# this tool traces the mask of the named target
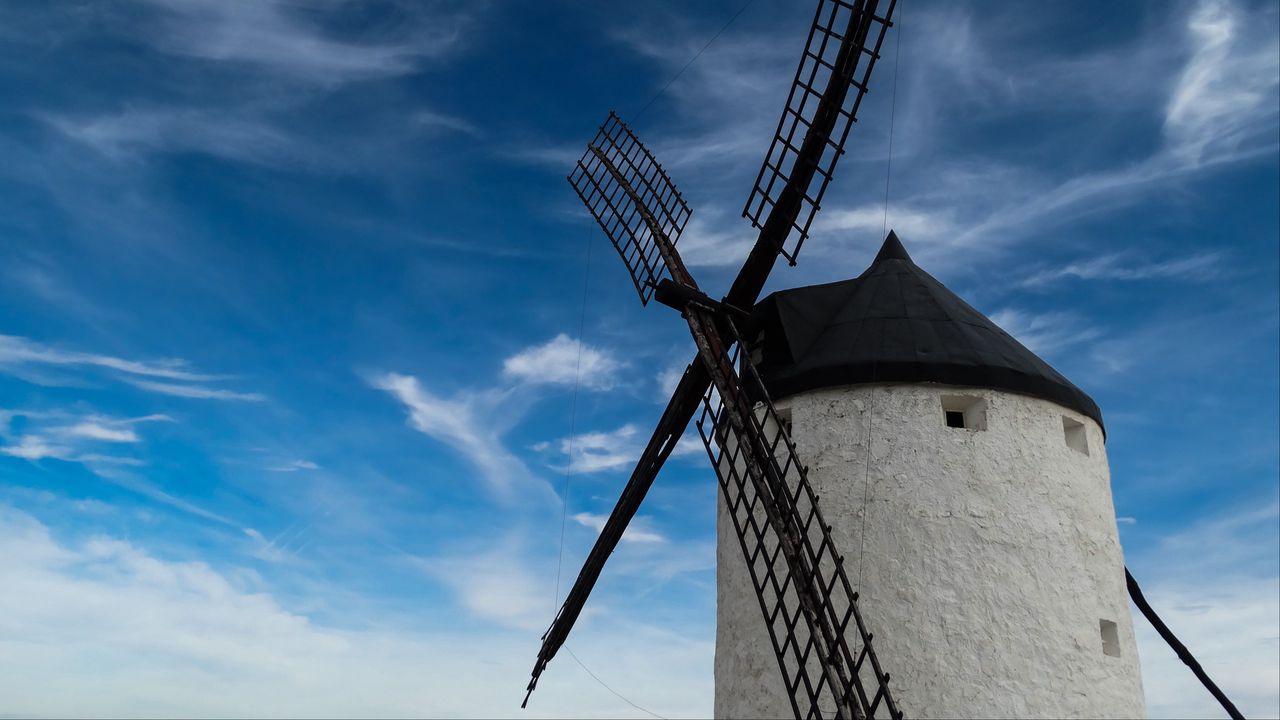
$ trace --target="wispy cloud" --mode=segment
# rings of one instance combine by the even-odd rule
[[[451,446],[477,468],[489,489],[503,499],[512,500],[516,484],[527,484],[535,479],[527,467],[504,444],[501,436],[523,418],[539,387],[549,385],[570,385],[578,379],[583,387],[594,390],[607,389],[617,383],[616,373],[623,365],[608,351],[580,343],[561,333],[547,343],[526,348],[508,357],[503,364],[502,381],[491,387],[461,391],[448,399],[432,393],[415,377],[394,373],[384,373],[369,380],[373,386],[388,392],[401,401],[409,411],[409,424],[417,430]],[[608,455],[608,439],[587,439],[588,462],[614,462]],[[549,491],[550,486],[541,481],[535,481],[539,493]]]
[[[145,361],[131,360],[108,355],[58,349],[22,337],[0,335],[0,370],[19,368],[32,365],[49,367],[103,369],[110,371],[117,379],[141,389],[168,395],[197,399],[208,399],[258,401],[265,399],[263,395],[209,387],[206,383],[228,379],[227,376],[205,374],[192,371],[185,360],[169,359]]]
[[[1071,347],[1096,340],[1102,336],[1101,330],[1087,324],[1079,317],[1069,313],[1061,312],[1034,313],[1014,308],[1005,308],[991,314],[990,319],[1028,348],[1040,355],[1050,355]]]
[[[138,464],[142,462],[136,458],[104,455],[94,450],[102,444],[135,444],[142,441],[135,428],[138,424],[153,422],[173,422],[167,415],[153,415],[131,418],[114,418],[94,413],[82,414],[65,411],[29,411],[0,409],[0,439],[10,438],[10,426],[14,418],[22,417],[26,422],[26,431],[18,438],[0,449],[0,454],[31,460],[50,458],[89,464]]]
[[[1280,39],[1275,32],[1275,8],[1255,16],[1234,3],[1223,0],[1201,0],[1187,19],[1187,33],[1195,52],[1184,67],[1168,103],[1164,127],[1173,154],[1193,167],[1216,155],[1231,155],[1266,133],[1270,147],[1277,145],[1273,128],[1278,114],[1277,97]]]
[[[320,466],[316,463],[308,460],[298,459],[279,466],[268,468],[272,472],[296,472],[302,470],[319,470]]]
[[[134,361],[107,355],[57,349],[35,342],[23,337],[0,335],[0,366],[29,363],[55,365],[102,367],[132,375],[196,382],[204,382],[223,379],[219,376],[196,373],[186,369],[187,362],[177,359],[167,359],[151,361]]]
[[[630,467],[636,462],[642,446],[637,427],[629,423],[613,431],[607,432],[591,432],[579,434],[574,439],[564,438],[558,443],[561,454],[568,455],[571,449],[573,453],[572,468],[575,473],[591,473]]]
[[[1114,253],[1086,260],[1072,262],[1060,267],[1042,269],[1034,272],[1018,284],[1024,287],[1042,287],[1064,279],[1131,281],[1158,279],[1174,279],[1207,280],[1217,276],[1222,253],[1214,252],[1203,252],[1184,257],[1158,261],[1148,261],[1134,260],[1126,254]]]
[[[408,422],[415,429],[448,445],[463,456],[479,470],[481,479],[491,491],[505,499],[511,499],[515,485],[529,479],[529,472],[522,462],[508,451],[501,440],[501,433],[509,427],[510,414],[505,421],[501,418],[506,393],[496,392],[462,394],[451,399],[441,398],[426,390],[417,378],[395,373],[386,373],[370,380],[373,386],[390,394],[402,403],[408,412]]]
[[[481,136],[480,130],[472,123],[460,117],[429,110],[421,110],[412,117],[419,127],[429,130],[447,130],[477,138]]]
[[[685,362],[680,361],[663,369],[656,378],[658,393],[658,401],[665,404],[674,393],[688,366]]]
[[[450,589],[463,607],[474,616],[509,627],[532,631],[543,630],[554,612],[551,579],[538,577],[521,558],[519,538],[513,535],[505,538],[492,547],[473,554],[463,554],[432,558],[416,558],[415,564]]]
[[[823,234],[830,241],[818,246],[830,249],[837,249],[847,244],[846,238],[855,236],[860,238],[882,236],[885,230],[893,230],[904,236],[927,242],[944,239],[954,229],[954,221],[948,217],[952,213],[939,211],[928,212],[915,210],[908,207],[894,207],[887,229],[883,206],[870,205],[854,209],[834,209],[822,213],[815,219],[814,232]]]
[[[265,118],[240,108],[233,114],[224,109],[170,108],[158,107],[147,109],[132,108],[113,114],[100,114],[81,116],[61,115],[44,117],[47,123],[66,137],[109,158],[119,160],[156,152],[199,152],[236,161],[258,164],[273,164],[284,161],[305,159],[306,150],[299,146],[297,138],[276,127]]]
[[[454,51],[466,37],[463,31],[471,22],[471,15],[463,5],[424,4],[405,8],[400,24],[391,33],[372,27],[369,32],[339,36],[331,30],[331,8],[324,5],[302,6],[279,0],[245,3],[226,3],[215,0],[183,0],[179,2],[143,1],[155,9],[154,15],[138,25],[141,36],[165,53],[215,62],[240,64],[298,81],[326,85],[404,74],[413,71],[421,60],[442,57]]]
[[[50,444],[46,439],[32,435],[24,435],[18,439],[18,443],[4,447],[0,447],[0,453],[14,457],[30,460],[39,460],[47,458],[63,459],[69,457],[72,452],[68,447]]]
[[[258,393],[247,393],[216,388],[192,385],[187,385],[130,379],[128,383],[138,388],[162,394],[185,398],[242,401],[255,402],[265,400],[265,396]]]
[[[609,351],[582,344],[562,333],[544,344],[527,348],[506,359],[503,366],[503,373],[508,378],[534,384],[542,383],[568,385],[578,382],[584,387],[596,390],[608,389],[617,383],[616,373],[623,365]]]
[[[651,520],[642,516],[636,516],[630,522],[621,539],[625,542],[640,543],[657,543],[666,542],[666,538],[659,533],[643,528],[650,524]],[[607,520],[607,515],[580,512],[573,515],[572,519],[580,525],[593,529],[598,533],[602,531]]]
[[[115,418],[95,413],[83,414],[60,410],[42,411],[0,410],[0,455],[32,462],[51,460],[79,464],[102,480],[182,512],[229,526],[237,525],[225,516],[174,495],[137,471],[148,466],[148,461],[138,446],[145,440],[137,428],[143,423],[174,422],[169,416],[158,414],[129,418]],[[11,427],[17,417],[23,420],[23,432],[15,438]]]
[[[124,443],[138,443],[140,439],[132,429],[107,427],[99,423],[93,422],[83,422],[66,430],[70,434],[107,442]]]

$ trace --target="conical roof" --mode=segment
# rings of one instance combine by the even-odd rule
[[[1079,412],[1102,424],[1101,412],[1093,400],[1053,368],[915,264],[892,231],[869,268],[855,279],[782,291],[767,296],[755,307],[757,366],[772,397],[779,398],[818,388],[878,382],[929,382],[1003,390],[1042,398]]]

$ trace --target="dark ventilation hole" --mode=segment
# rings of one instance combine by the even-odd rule
[[[946,426],[950,428],[963,429],[974,431],[987,430],[987,402],[980,397],[956,395],[944,395],[940,398]]]
[[[1100,631],[1102,642],[1102,648],[1105,655],[1116,657],[1121,655],[1117,624],[1113,621],[1104,619],[1100,619]]]

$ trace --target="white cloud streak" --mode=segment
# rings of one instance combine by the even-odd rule
[[[456,49],[464,36],[462,32],[470,17],[459,9],[442,13],[432,6],[406,9],[411,17],[403,19],[396,36],[363,41],[336,37],[323,30],[326,5],[301,6],[279,0],[264,0],[248,3],[195,0],[164,1],[143,0],[156,9],[155,23],[144,24],[144,38],[165,53],[215,62],[241,64],[296,81],[326,85],[399,75],[413,71],[422,59],[443,57]]]
[[[426,390],[416,377],[387,373],[371,379],[373,387],[386,391],[402,403],[408,411],[408,422],[411,427],[448,445],[467,459],[480,472],[480,478],[491,492],[506,500],[512,499],[515,486],[528,481],[530,476],[523,463],[505,448],[500,437],[500,429],[505,429],[506,423],[496,420],[506,397],[505,393],[466,394],[450,399],[440,398]]]
[[[128,428],[118,428],[108,427],[96,422],[84,422],[66,429],[68,434],[106,442],[125,443],[138,443],[140,439],[136,432]]]
[[[1005,308],[991,314],[990,319],[999,327],[1003,329],[1032,351],[1041,356],[1051,355],[1076,345],[1093,342],[1101,337],[1102,333],[1098,328],[1085,325],[1081,319],[1073,314],[1061,312],[1033,313],[1013,308]]]
[[[110,371],[120,380],[143,390],[185,398],[254,401],[264,400],[265,396],[255,393],[246,393],[210,387],[200,384],[227,379],[223,376],[193,372],[186,361],[178,359],[143,361],[131,360],[108,355],[58,349],[18,336],[0,335],[0,369],[13,370],[31,365],[63,368],[102,369]]]
[[[284,472],[286,473],[297,472],[301,470],[319,470],[320,466],[316,463],[308,460],[298,459],[290,462],[284,465],[268,468],[271,472]]]
[[[571,385],[577,382],[588,389],[599,390],[608,389],[616,384],[616,374],[622,365],[610,352],[583,344],[562,333],[546,343],[525,349],[506,359],[503,368],[503,374],[508,378],[532,384],[550,384]]]
[[[1169,101],[1164,127],[1175,154],[1192,165],[1200,164],[1210,153],[1231,153],[1273,125],[1277,114],[1277,95],[1280,42],[1274,30],[1275,23],[1262,18],[1246,17],[1239,6],[1224,0],[1202,0],[1188,18],[1187,33],[1195,52],[1183,69]],[[1270,140],[1274,149],[1275,138],[1272,132]]]
[[[295,139],[262,118],[241,112],[233,114],[226,111],[189,108],[131,108],[118,113],[83,116],[46,116],[46,122],[66,137],[112,159],[127,159],[136,155],[163,152],[196,151],[236,161],[257,164],[273,164],[303,158],[304,152]]]
[[[1022,287],[1041,287],[1066,279],[1113,281],[1136,281],[1162,279],[1208,280],[1217,276],[1222,253],[1206,252],[1162,261],[1134,261],[1124,254],[1114,253],[1086,260],[1072,262],[1060,267],[1044,269],[1035,272],[1019,283]]]
[[[162,394],[184,398],[258,402],[266,399],[264,395],[257,393],[249,393],[191,385],[186,385],[130,379],[128,383],[141,389]]]
[[[666,542],[666,537],[652,530],[642,529],[649,524],[650,520],[642,516],[635,516],[623,534],[621,540],[625,542],[638,543],[659,543]],[[580,525],[593,529],[598,533],[602,531],[607,521],[607,515],[583,512],[572,515],[572,519]]]
[[[630,467],[636,462],[641,450],[641,441],[637,427],[633,424],[627,424],[615,430],[608,432],[590,432],[581,434],[572,439],[566,438],[559,442],[560,452],[566,455],[573,450],[572,467],[575,473],[591,473]]]
[[[73,451],[68,447],[51,444],[44,438],[33,435],[24,435],[18,439],[17,444],[0,447],[0,454],[33,461],[47,458],[64,459],[68,458]]]
[[[72,366],[95,366],[109,369],[132,375],[195,382],[204,382],[223,379],[219,376],[196,373],[186,369],[187,364],[184,360],[170,359],[151,361],[136,361],[105,355],[55,349],[23,337],[0,335],[0,366],[25,363]]]
[[[9,426],[13,418],[22,417],[29,421],[28,429],[16,442],[0,449],[0,454],[31,460],[50,458],[85,463],[131,464],[142,462],[134,458],[109,456],[88,452],[98,443],[135,444],[142,440],[133,427],[141,423],[173,420],[166,415],[158,415],[121,419],[92,414],[82,416],[64,411],[44,411],[0,410],[0,438],[9,437]]]

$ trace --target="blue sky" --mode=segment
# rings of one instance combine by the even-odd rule
[[[562,179],[609,108],[617,109],[651,145],[695,209],[680,246],[703,287],[722,293],[754,236],[738,214],[776,122],[812,10],[758,0],[640,116],[636,114],[741,4],[308,2],[13,3],[0,8],[0,589],[0,715],[515,715],[542,631],[554,613],[563,499],[568,496],[560,593],[570,583],[692,347],[679,319],[660,305],[641,310],[620,264]],[[1156,606],[1247,713],[1280,715],[1280,463],[1278,459],[1280,118],[1277,9],[1272,2],[948,3],[908,0],[800,264],[775,271],[771,289],[849,278],[864,269],[881,241],[893,77],[898,76],[888,220],[920,264],[1047,359],[1099,401],[1107,422],[1115,501],[1128,562]],[[714,477],[690,445],[671,460],[607,571],[569,645],[587,668],[624,697],[661,715],[709,715],[714,634]],[[642,716],[563,653],[551,666],[525,716]],[[1218,709],[1162,644],[1146,631],[1139,640],[1152,715],[1213,715]],[[564,476],[570,434],[576,449],[569,485]]]

